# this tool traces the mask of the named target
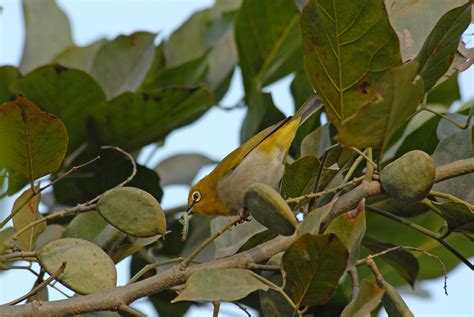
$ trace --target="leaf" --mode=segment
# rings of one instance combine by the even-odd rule
[[[260,289],[265,291],[270,288],[258,279],[251,275],[250,271],[234,268],[228,269],[206,269],[200,270],[192,274],[186,282],[184,290],[171,302],[174,303],[180,301],[216,301],[220,300],[227,301],[235,301],[245,297],[249,294]]]
[[[142,84],[141,90],[146,91],[157,89],[165,88],[178,85],[187,86],[192,86],[206,84],[205,79],[208,68],[208,54],[203,54],[202,56],[174,67],[164,67],[161,65],[157,65],[157,69],[149,72],[146,81]]]
[[[35,195],[31,188],[25,191],[16,199],[12,209],[12,211],[16,210],[25,204],[13,218],[14,227],[16,232],[18,232],[31,223],[43,217],[38,212],[38,207],[41,195]],[[38,235],[46,229],[46,222],[40,224],[29,229],[23,233],[17,236],[17,240],[21,249],[27,251],[34,250]],[[35,187],[35,191],[39,191],[39,187]]]
[[[247,96],[248,111],[243,121],[240,133],[240,141],[243,143],[255,134],[260,131],[284,119],[285,117],[283,113],[274,105],[272,97],[270,93],[261,93],[255,92]]]
[[[122,154],[114,150],[108,149],[103,149],[99,151],[87,149],[84,154],[79,156],[72,164],[77,165],[81,164],[90,160],[94,157],[100,156],[100,159],[76,172],[76,177],[65,178],[60,182],[54,183],[54,194],[57,203],[68,205],[73,205],[80,201],[87,201],[97,196],[114,187],[131,175],[132,171],[132,165],[128,158]],[[139,188],[153,195],[157,200],[161,200],[163,192],[160,186],[160,178],[156,172],[137,163],[137,172],[135,176],[127,185]]]
[[[54,60],[57,63],[65,67],[75,69],[82,70],[90,74],[93,64],[98,51],[107,41],[105,40],[99,40],[83,47],[73,45],[66,48],[57,55]]]
[[[11,237],[15,234],[15,229],[12,227],[7,227],[2,230],[0,230],[0,254],[4,254],[5,251],[9,248],[10,248]]]
[[[298,223],[295,215],[281,195],[272,187],[262,183],[256,183],[249,186],[246,191],[244,197],[244,208],[249,211],[253,218],[271,231],[278,234],[288,236],[292,235],[294,233]]]
[[[289,0],[262,0],[258,1],[244,0],[238,13],[235,24],[236,40],[239,53],[239,62],[241,67],[245,90],[248,94],[255,89],[259,90],[263,87],[293,71],[296,65],[301,64],[301,39],[299,29],[299,15],[295,5]]]
[[[453,202],[439,203],[434,202],[433,204],[439,209],[443,218],[447,221],[448,227],[449,232],[459,232],[464,234],[473,241],[474,239],[474,211],[467,206],[463,204]]]
[[[448,1],[440,0],[411,0],[407,1],[403,0],[385,0],[385,6],[388,12],[391,24],[396,31],[400,41],[400,48],[403,59],[405,61],[414,59],[431,31],[440,18],[448,11],[458,6],[465,4],[466,0],[452,0]]]
[[[9,101],[14,100],[15,95],[10,88],[10,84],[16,80],[16,79],[21,78],[21,75],[17,68],[12,66],[1,66],[0,69],[0,104]]]
[[[296,306],[320,305],[325,303],[330,299],[337,287],[340,278],[345,271],[348,257],[348,253],[342,242],[333,234],[315,235],[305,234],[292,244],[283,255],[283,265],[284,269],[287,274],[287,280],[290,284]]]
[[[177,154],[167,158],[160,162],[155,168],[156,171],[160,177],[160,184],[162,187],[170,185],[190,185],[202,167],[216,162],[203,155],[195,153],[184,153],[182,154]]]
[[[303,221],[300,225],[298,229],[298,235],[300,236],[307,233],[310,233],[315,235],[319,233],[321,222],[324,220],[331,210],[335,202],[335,199],[329,203],[321,207],[312,210],[305,216]]]
[[[451,10],[445,14],[441,18],[437,23],[427,38],[416,59],[420,62],[420,66],[419,74],[423,77],[425,91],[429,91],[436,83],[448,70],[456,53],[461,36],[470,23],[471,17],[471,3],[469,2],[464,5]]]
[[[364,279],[361,284],[359,292],[355,298],[345,307],[340,317],[359,317],[370,316],[372,312],[376,310],[380,303],[384,294],[384,289],[379,287],[376,285],[371,283]]]
[[[418,275],[420,268],[417,258],[413,256],[411,252],[401,249],[384,254],[379,257],[390,265],[413,287]],[[371,252],[373,254],[381,252],[387,249],[395,247],[395,245],[390,243],[385,243],[369,237],[370,236],[366,236],[363,240],[363,245],[368,248]]]
[[[423,82],[420,77],[415,77],[418,65],[415,61],[402,66],[390,69],[383,78],[377,91],[378,95],[377,99],[362,106],[353,115],[342,121],[336,140],[349,145],[362,148],[369,147],[380,147],[385,148],[388,143],[395,133],[397,129],[405,123],[416,110],[423,96]]]
[[[454,134],[463,130],[458,127],[451,122],[443,118],[443,119],[440,120],[436,130],[436,135],[438,139],[438,140],[442,140]],[[457,113],[449,113],[445,115],[451,119],[461,124],[465,124],[467,121],[467,116]],[[472,120],[469,125],[469,126],[473,126]]]
[[[437,166],[453,162],[458,160],[472,158],[473,154],[473,138],[472,136],[474,129],[471,127],[454,134],[442,140],[438,145],[432,156]],[[434,184],[433,189],[435,191],[448,193],[469,202],[474,203],[474,189],[472,185],[474,182],[474,173],[469,174],[450,179]]]
[[[282,180],[281,187],[281,193],[284,198],[293,197],[298,197],[309,193],[313,191],[319,169],[321,168],[319,160],[314,155],[308,155],[300,158],[290,165],[287,165],[285,169],[285,173]]]
[[[39,235],[37,240],[36,243],[35,250],[40,250],[44,245],[48,244],[48,243],[61,238],[63,233],[65,229],[62,225],[58,224],[51,224],[46,226],[45,230]]]
[[[62,122],[56,117],[50,114],[43,112],[35,105],[25,98],[20,96],[14,101],[0,105],[0,147],[2,150],[0,153],[0,166],[4,166],[8,169],[20,174],[30,182],[50,173],[57,171],[66,153],[68,141],[67,132]]]
[[[313,131],[305,136],[305,137],[301,143],[301,156],[307,155],[311,154],[319,158],[323,155],[327,148],[331,146],[331,139],[329,125],[330,124],[326,124],[317,128]]]
[[[99,200],[97,204],[97,210],[106,221],[118,229],[134,237],[150,237],[159,234],[164,235],[166,231],[166,221],[164,213],[158,201],[150,194],[140,189],[132,187],[122,187],[120,188],[115,188],[105,193]]]
[[[398,39],[389,22],[382,1],[378,0],[359,0],[347,2],[335,2],[331,0],[322,0],[318,1],[310,0],[302,12],[301,25],[305,58],[305,68],[313,87],[318,93],[325,106],[326,111],[330,119],[336,126],[340,128],[341,122],[353,115],[363,105],[373,99],[376,94],[376,88],[385,70],[401,64],[401,59],[399,51]]]
[[[195,121],[212,105],[213,101],[210,92],[203,88],[176,87],[148,93],[125,93],[107,102],[99,104],[95,109],[93,115],[93,125],[97,132],[101,144],[113,144],[128,150],[133,151],[138,149],[145,145],[162,140],[168,134],[175,129]]]
[[[236,64],[238,59],[236,46],[234,38],[233,25],[234,15],[231,13],[221,12],[219,8],[215,7],[214,9],[208,9],[197,11],[175,31],[164,44],[163,51],[166,62],[166,67],[174,68],[185,63],[195,60],[207,53],[207,67],[206,84],[210,90],[214,92],[217,99],[221,99],[227,89],[228,81]]]
[[[48,65],[35,70],[13,84],[13,89],[17,92],[22,94],[32,101],[40,106],[43,110],[58,116],[65,125],[68,131],[69,137],[69,152],[76,150],[80,145],[86,142],[86,121],[97,104],[105,101],[105,95],[101,88],[91,76],[82,71],[70,69],[57,65]]]
[[[384,295],[382,299],[382,303],[389,317],[410,317],[414,316],[405,303],[402,298],[398,293],[396,289],[384,280],[382,281],[385,291]]]
[[[73,218],[67,226],[62,236],[64,238],[77,238],[89,241],[93,241],[97,236],[105,227],[108,223],[97,211],[93,210],[86,213],[79,214]]]
[[[114,263],[104,251],[94,244],[85,240],[70,238],[66,238],[50,242],[41,249],[38,257],[41,265],[49,274],[54,274],[65,261],[66,263],[65,271],[57,278],[61,283],[80,294],[92,294],[107,289],[116,287],[117,275]]]
[[[154,243],[163,236],[159,235],[156,235],[146,238],[139,238],[127,237],[123,243],[121,243],[118,247],[114,248],[110,254],[111,258],[113,259],[114,263],[118,263],[127,257],[137,252],[145,247]]]
[[[459,74],[456,70],[452,75],[446,78],[446,80],[436,85],[432,88],[427,96],[426,104],[442,104],[448,107],[454,102],[461,99],[461,96],[459,88],[458,81]]]
[[[429,208],[420,202],[417,202],[408,204],[405,202],[392,197],[380,197],[380,199],[372,198],[368,200],[368,205],[384,210],[401,217],[411,217],[419,215],[429,211]]]
[[[357,259],[359,255],[360,246],[365,234],[366,230],[365,213],[365,209],[363,212],[358,212],[355,219],[351,212],[344,213],[333,220],[328,227],[324,232],[327,233],[334,233],[346,247],[349,252],[349,262],[354,263]]]
[[[146,75],[152,62],[155,51],[154,42],[156,34],[145,32],[137,32],[127,36],[121,35],[109,42],[105,43],[98,49],[92,65],[91,74],[101,85],[109,99],[115,97],[124,92],[129,91],[135,91],[140,86]]]
[[[223,233],[219,238],[214,241],[214,243],[216,250],[215,257],[219,258],[231,255],[236,253],[240,248],[243,245],[253,236],[266,230],[266,227],[265,227],[256,221],[250,221],[239,225]],[[211,222],[211,233],[213,234],[229,222],[229,217],[215,217]]]
[[[67,17],[54,0],[41,1],[31,0],[24,0],[23,5],[25,32],[26,37],[20,64],[20,69],[23,73],[27,73],[39,66],[51,62],[56,55],[63,49],[68,46],[73,44],[70,25]]]

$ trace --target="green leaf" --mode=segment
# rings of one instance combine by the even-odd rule
[[[89,294],[112,288],[116,286],[117,276],[114,263],[104,251],[94,244],[85,240],[70,238],[66,238],[53,241],[46,245],[40,250],[39,259],[41,266],[50,274],[54,274],[65,261],[66,263],[65,271],[57,278],[61,283],[80,294]]]
[[[471,3],[469,2],[464,5],[451,10],[445,14],[441,18],[430,33],[416,59],[420,62],[420,66],[419,74],[423,77],[425,91],[429,91],[436,83],[448,70],[453,60],[457,50],[461,36],[470,23],[471,19]]]
[[[355,298],[345,307],[340,317],[360,317],[369,316],[379,305],[384,295],[384,289],[379,287],[376,285],[371,283],[364,279],[361,284],[359,292]]]
[[[128,158],[115,150],[107,149],[89,151],[89,148],[85,153],[77,158],[72,164],[77,165],[88,161],[94,157],[100,156],[100,159],[76,172],[76,177],[69,177],[53,185],[56,202],[68,205],[73,205],[80,201],[86,201],[92,199],[97,196],[114,187],[131,175],[132,171],[132,165]],[[137,172],[134,178],[128,184],[128,186],[139,188],[153,195],[157,200],[161,200],[163,192],[160,186],[160,178],[156,172],[141,165],[137,164]]]
[[[229,269],[205,269],[197,271],[190,276],[186,282],[183,292],[171,302],[185,301],[216,301],[220,300],[227,301],[235,301],[245,297],[252,292],[259,290],[269,290],[268,286],[253,276],[249,271],[242,269],[231,268]]]
[[[390,24],[382,0],[359,0],[347,2],[335,2],[331,0],[324,0],[318,1],[310,0],[302,13],[301,24],[305,58],[305,68],[313,87],[318,93],[332,122],[339,127],[342,121],[356,113],[360,107],[374,98],[379,81],[386,70],[401,63],[398,40]]]
[[[94,127],[97,131],[101,144],[114,144],[131,151],[136,150],[150,143],[160,141],[168,134],[175,129],[195,121],[212,105],[213,101],[210,92],[203,88],[176,87],[148,93],[125,93],[107,102],[99,104],[95,109],[93,115]]]
[[[4,254],[5,251],[9,248],[10,248],[11,237],[15,234],[15,229],[12,227],[7,227],[2,230],[0,230],[0,254]]]
[[[452,103],[456,101],[461,99],[461,96],[458,83],[458,76],[460,74],[456,71],[444,81],[436,85],[432,88],[427,96],[426,104],[441,104],[447,107],[451,106]]]
[[[382,79],[377,90],[377,95],[376,99],[360,107],[353,115],[342,121],[336,140],[346,144],[362,148],[369,147],[385,147],[393,136],[398,128],[404,124],[416,110],[423,96],[423,81],[416,74],[418,66],[416,62],[412,62],[399,67],[390,69]]]
[[[319,169],[321,168],[319,160],[314,156],[308,155],[300,158],[290,165],[287,165],[285,169],[285,173],[282,180],[281,187],[281,193],[284,198],[293,197],[298,197],[309,193],[313,191]]]
[[[108,41],[104,40],[99,40],[86,46],[81,47],[74,45],[66,48],[55,57],[54,61],[59,64],[65,67],[70,68],[81,70],[90,73],[92,69],[93,63],[97,54],[98,50]]]
[[[300,236],[304,234],[310,233],[315,235],[319,233],[321,223],[330,212],[335,201],[333,201],[321,207],[312,210],[305,216],[303,221],[300,225],[298,229],[298,235]]]
[[[396,289],[384,280],[382,281],[385,293],[382,299],[382,303],[389,317],[412,317],[414,316],[405,303],[402,298],[398,293]]]
[[[8,170],[13,171],[32,182],[38,178],[53,172],[57,171],[66,153],[68,141],[67,132],[63,124],[57,117],[42,111],[35,105],[25,98],[20,96],[14,101],[0,105],[0,150],[0,166],[5,166]]]
[[[140,189],[132,187],[122,187],[120,188],[115,188],[105,193],[99,200],[97,204],[97,209],[101,216],[109,223],[118,229],[132,236],[139,237],[150,237],[159,234],[164,235],[166,231],[166,221],[164,213],[158,201],[150,194]]]
[[[234,254],[251,238],[257,234],[265,231],[267,228],[256,221],[250,221],[239,225],[234,228],[223,233],[219,238],[214,241],[215,249],[215,257],[219,258],[227,256]],[[215,217],[211,222],[211,233],[213,234],[219,230],[223,226],[229,222],[229,217]]]
[[[434,202],[434,204],[440,211],[442,217],[447,221],[448,227],[449,232],[459,232],[464,234],[473,241],[474,239],[474,211],[467,206],[463,204],[453,202],[439,203]]]
[[[444,118],[440,120],[436,130],[436,134],[437,138],[441,141],[446,138],[454,134],[463,130],[451,122]],[[447,113],[446,116],[447,117],[459,123],[464,125],[467,121],[468,117],[464,115],[457,113]],[[474,125],[473,124],[472,119],[469,125],[470,126]]]
[[[323,155],[327,148],[331,146],[331,139],[329,126],[330,125],[326,124],[317,128],[313,131],[305,136],[305,137],[301,143],[301,156],[307,155],[311,154],[319,158]]]
[[[221,99],[227,89],[228,81],[237,62],[237,51],[234,39],[233,25],[234,15],[233,13],[220,12],[218,8],[197,11],[175,31],[164,44],[163,51],[166,62],[166,67],[174,68],[186,63],[197,59],[208,53],[206,82],[208,87],[216,94],[217,99]]]
[[[115,248],[110,253],[111,258],[113,259],[114,263],[118,263],[127,257],[137,252],[145,247],[154,243],[163,236],[159,235],[156,235],[151,237],[145,238],[135,238],[128,236],[125,241]]]
[[[45,230],[39,235],[37,240],[36,243],[35,250],[39,250],[45,245],[53,241],[61,238],[63,233],[65,229],[62,225],[58,224],[51,224],[46,226]]]
[[[327,233],[334,233],[346,247],[349,252],[349,262],[354,263],[357,259],[359,255],[360,246],[365,234],[366,230],[365,211],[361,211],[363,212],[358,212],[355,219],[351,212],[346,213],[339,216],[332,221],[328,227],[324,232]]]
[[[155,170],[160,177],[160,183],[162,187],[170,185],[190,185],[201,168],[205,166],[216,162],[203,155],[195,153],[188,153],[186,154],[177,154],[167,158],[160,162],[155,168]]]
[[[473,136],[472,136],[474,129],[471,127],[456,133],[442,140],[438,145],[432,157],[437,166],[453,162],[458,160],[472,158],[474,153],[473,150]],[[474,204],[474,189],[472,185],[474,182],[474,173],[469,174],[450,179],[434,184],[433,189],[435,191],[448,193]]]
[[[287,275],[287,280],[290,284],[296,306],[320,305],[326,303],[332,296],[337,287],[339,280],[346,268],[348,256],[347,250],[342,242],[333,234],[315,235],[305,234],[292,244],[283,255],[283,266]]]
[[[157,65],[157,69],[148,73],[146,81],[142,84],[141,90],[148,91],[155,89],[160,89],[178,85],[187,86],[192,86],[204,84],[208,68],[208,54],[203,54],[202,56],[174,67],[162,67],[162,65]]]
[[[105,101],[105,95],[101,88],[91,76],[82,71],[70,69],[57,65],[48,65],[35,70],[13,84],[13,89],[17,92],[22,94],[38,105],[43,110],[58,116],[65,125],[68,131],[69,137],[69,152],[73,151],[86,141],[86,120],[97,104]]]
[[[247,94],[254,90],[258,90],[276,80],[283,77],[293,71],[296,65],[301,64],[302,59],[301,52],[301,38],[299,28],[299,15],[296,7],[290,0],[262,0],[258,1],[244,0],[238,13],[235,24],[236,39],[239,53],[239,61],[242,71],[245,89]]]
[[[419,273],[420,267],[417,259],[411,252],[401,249],[384,254],[380,256],[381,259],[390,265],[413,287]],[[370,236],[366,236],[363,240],[363,245],[371,251],[371,254],[379,253],[387,249],[395,247],[395,245],[390,243],[385,243],[369,237]]]
[[[70,222],[66,228],[62,236],[64,238],[77,238],[85,240],[92,241],[96,238],[99,233],[104,229],[107,224],[107,222],[96,210],[85,213],[82,213],[74,217]]]
[[[392,197],[383,196],[385,197],[374,198],[368,199],[368,205],[387,211],[401,217],[411,217],[419,215],[429,211],[429,208],[420,202],[417,202],[408,204],[405,202]]]
[[[297,225],[297,221],[295,215],[281,195],[273,188],[265,184],[259,183],[255,183],[248,187],[245,193],[244,200],[244,208],[250,212],[254,219],[265,226],[271,231],[278,234],[289,236],[293,234]]]
[[[429,34],[443,14],[452,9],[466,3],[466,0],[451,0],[447,1],[441,0],[420,0],[414,1],[384,0],[385,4],[391,23],[397,34],[400,40],[400,48],[403,61],[411,60],[415,58]]]
[[[21,75],[17,68],[12,66],[1,66],[0,69],[0,104],[9,101],[14,100],[15,95],[10,88],[10,84],[16,80],[16,79],[21,78]]]
[[[70,25],[67,17],[54,0],[37,1],[35,0],[25,0],[23,3],[24,21],[26,38],[20,65],[21,73],[27,73],[39,66],[51,62],[56,55],[64,48],[73,44]]]
[[[285,117],[283,113],[274,105],[272,97],[270,93],[264,93],[254,92],[247,96],[248,111],[243,121],[240,133],[240,141],[243,143],[255,134],[260,131],[284,119]]]
[[[32,222],[42,218],[38,210],[38,207],[41,195],[35,195],[31,188],[23,192],[15,201],[12,210],[17,210],[21,205],[25,204],[13,218],[14,229],[17,233]],[[30,251],[35,249],[36,242],[39,234],[45,230],[46,226],[46,221],[29,229],[23,233],[17,236],[17,241],[21,250]],[[39,187],[35,187],[35,191],[39,190]]]
[[[112,98],[126,91],[135,91],[140,86],[146,75],[151,65],[155,51],[154,41],[156,34],[145,32],[137,32],[127,36],[121,35],[109,42],[105,43],[98,49],[92,65],[91,74],[100,84],[103,88],[108,98]]]

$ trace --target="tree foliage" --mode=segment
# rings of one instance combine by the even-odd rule
[[[106,310],[135,315],[139,313],[128,305],[137,298],[147,296],[159,315],[182,317],[191,306],[206,302],[228,301],[250,306],[266,316],[319,315],[365,316],[384,307],[389,316],[412,316],[396,287],[440,276],[460,264],[474,268],[468,259],[474,255],[474,136],[471,122],[474,106],[472,101],[455,108],[450,106],[460,98],[457,75],[472,64],[473,49],[466,49],[461,36],[471,22],[472,1],[444,1],[442,5],[420,1],[401,5],[399,0],[242,0],[217,0],[212,7],[196,12],[166,39],[156,44],[156,33],[141,32],[100,40],[83,47],[73,44],[69,20],[53,0],[41,1],[23,0],[26,40],[20,66],[0,66],[0,197],[19,195],[0,225],[0,269],[15,270],[17,261],[38,262],[42,269],[31,292],[15,302],[41,300],[36,309],[45,314],[72,314]],[[184,207],[163,211],[159,202],[168,185],[191,184],[201,167],[216,162],[198,153],[177,154],[154,166],[137,164],[134,159],[150,144],[159,149],[170,133],[197,120],[225,96],[236,67],[241,69],[245,97],[241,103],[248,109],[239,133],[242,141],[284,118],[265,88],[280,79],[292,76],[291,92],[296,109],[315,92],[323,102],[327,122],[318,115],[301,126],[290,153],[280,193],[261,184],[252,185],[244,198],[253,220],[241,224],[238,218],[179,217]],[[47,289],[54,278],[79,295],[56,303],[48,302]],[[116,263],[131,256],[131,281],[125,288],[116,288]],[[30,311],[29,304],[0,307],[0,315]],[[40,211],[40,201],[48,207]]]

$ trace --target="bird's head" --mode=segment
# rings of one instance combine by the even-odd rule
[[[210,215],[230,215],[230,213],[225,207],[223,203],[219,197],[217,190],[216,182],[212,180],[212,175],[208,175],[202,179],[191,188],[188,195],[188,207],[187,212],[192,213]]]

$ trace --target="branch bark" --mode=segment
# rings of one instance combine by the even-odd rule
[[[249,268],[268,259],[278,253],[285,251],[297,238],[295,234],[288,237],[279,236],[252,249],[226,258],[220,259],[197,265],[182,270],[175,266],[154,276],[142,281],[89,295],[50,302],[44,302],[40,305],[31,303],[15,306],[0,306],[0,316],[33,315],[72,315],[97,311],[115,311],[140,298],[157,293],[178,285],[184,284],[189,276],[194,272],[204,269]],[[341,196],[331,209],[330,218],[326,222],[355,207],[361,199],[380,194],[382,193],[382,187],[377,180],[365,181],[351,191]],[[474,171],[474,159],[468,159],[444,165],[437,169],[436,181],[440,181]]]

